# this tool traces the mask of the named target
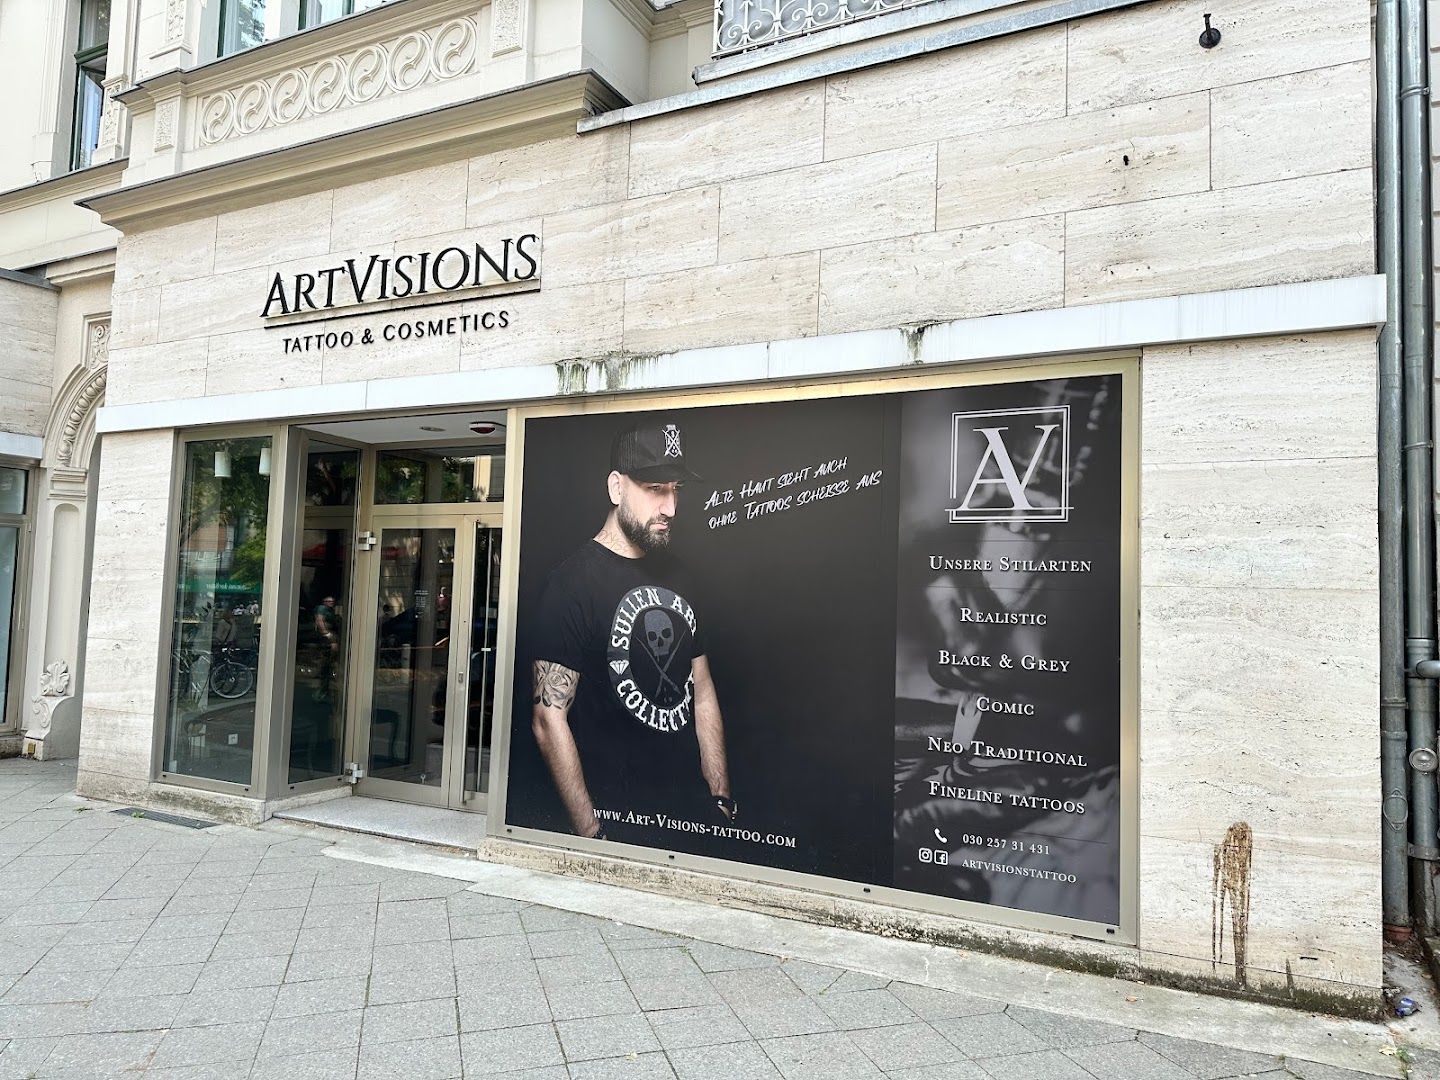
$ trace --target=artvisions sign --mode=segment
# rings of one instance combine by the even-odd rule
[[[313,314],[351,313],[352,309],[399,307],[445,299],[459,299],[479,292],[500,291],[501,286],[538,285],[540,273],[540,236],[532,232],[483,243],[474,242],[409,253],[348,258],[337,264],[293,273],[274,273],[260,317],[270,319]]]

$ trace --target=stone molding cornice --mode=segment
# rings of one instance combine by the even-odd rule
[[[79,202],[122,232],[165,225],[514,146],[572,134],[579,119],[622,106],[624,98],[598,75],[587,70],[476,98],[448,106],[106,192]]]
[[[97,166],[72,172],[0,193],[0,214],[55,200],[77,201],[77,197],[96,194],[116,188],[128,163],[128,159],[122,158]]]

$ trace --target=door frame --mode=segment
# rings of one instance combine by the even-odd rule
[[[356,782],[354,794],[483,814],[488,802],[486,792],[465,792],[464,781],[466,723],[470,694],[471,630],[476,576],[474,572],[478,528],[501,528],[504,503],[432,504],[375,504],[372,497],[363,503],[357,535],[374,534],[374,546],[356,552],[354,613],[347,713],[347,757],[368,770],[375,663],[379,577],[384,530],[406,528],[450,528],[455,533],[453,586],[441,772],[441,783],[435,787],[365,775]],[[366,454],[367,480],[373,480],[375,453]],[[373,494],[373,482],[366,482],[363,490]],[[483,763],[477,756],[477,777]]]

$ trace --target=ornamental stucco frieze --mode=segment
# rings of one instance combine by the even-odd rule
[[[408,91],[423,85],[452,79],[474,71],[479,57],[479,16],[466,14],[375,42],[200,97],[197,143],[206,146]]]

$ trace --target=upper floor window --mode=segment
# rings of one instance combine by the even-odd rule
[[[379,5],[382,0],[301,0],[299,29],[311,27]]]
[[[267,39],[266,26],[266,0],[221,0],[219,12],[219,25],[218,56],[224,56],[259,45]]]
[[[104,103],[104,82],[106,66],[109,30],[109,0],[81,0],[76,52],[74,56],[76,72],[71,142],[70,167],[75,170],[88,167],[98,144],[101,116]]]
[[[219,0],[219,26],[216,56],[223,57],[307,29],[381,5],[385,0]]]

